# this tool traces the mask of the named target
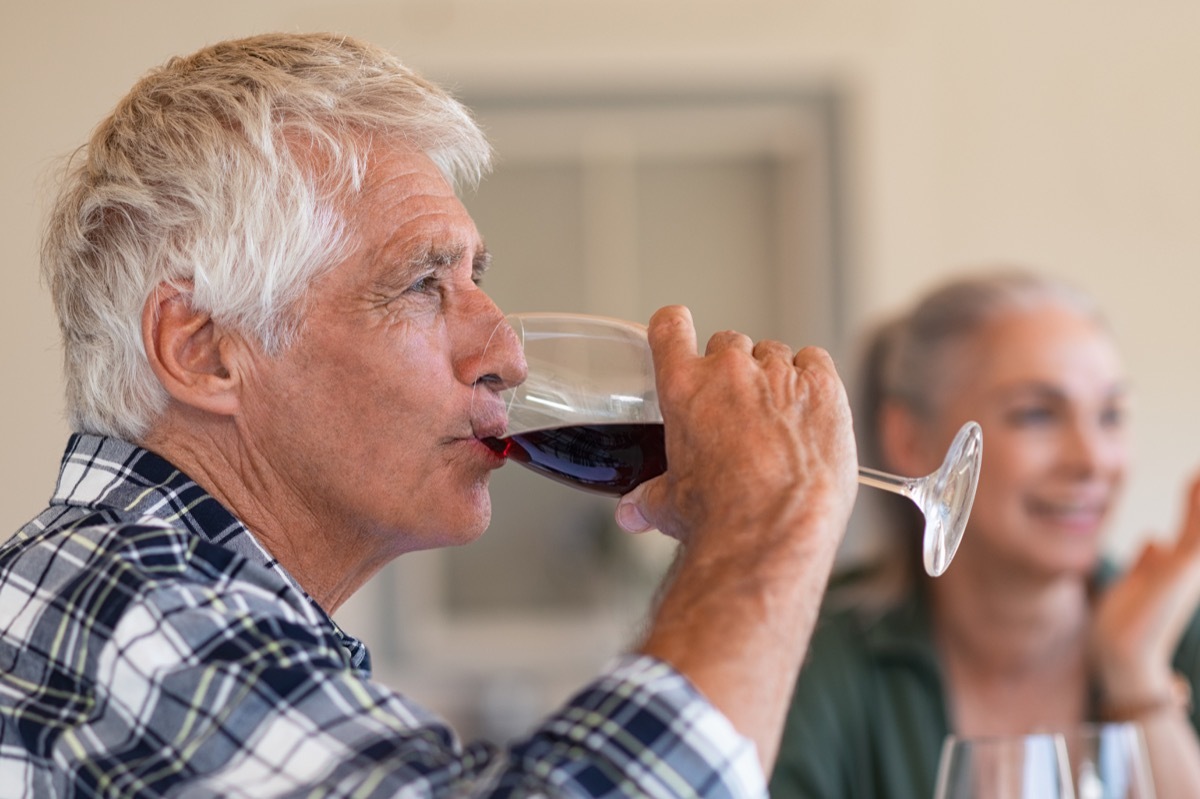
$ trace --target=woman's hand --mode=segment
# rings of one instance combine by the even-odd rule
[[[1189,697],[1182,689],[1171,669],[1172,655],[1200,600],[1200,479],[1199,475],[1192,483],[1180,533],[1174,542],[1152,542],[1147,544],[1133,566],[1101,599],[1092,626],[1090,643],[1101,684],[1103,708],[1109,716],[1136,719],[1169,707],[1184,705]]]

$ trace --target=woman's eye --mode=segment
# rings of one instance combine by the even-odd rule
[[[1053,421],[1055,415],[1052,409],[1045,407],[1024,407],[1013,409],[1009,414],[1009,418],[1012,423],[1021,426],[1033,426],[1045,424]]]
[[[1105,427],[1119,427],[1123,424],[1125,417],[1124,409],[1120,407],[1111,407],[1103,410],[1100,416],[1101,425]]]

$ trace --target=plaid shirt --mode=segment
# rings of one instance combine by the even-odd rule
[[[765,796],[765,782],[753,747],[671,667],[648,657],[623,657],[523,740],[503,752],[481,743],[462,745],[440,719],[370,678],[367,648],[342,632],[228,510],[165,460],[126,442],[78,434],[69,440],[52,505],[0,549],[0,795],[55,796],[328,796]]]

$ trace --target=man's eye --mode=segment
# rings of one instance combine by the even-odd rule
[[[438,282],[435,276],[431,275],[425,275],[410,285],[406,292],[409,293],[430,293],[436,290]]]

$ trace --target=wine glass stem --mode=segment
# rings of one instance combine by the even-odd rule
[[[907,497],[911,499],[916,485],[918,481],[911,478],[902,477],[885,472],[866,467],[859,467],[858,480],[861,484],[881,489]]]

